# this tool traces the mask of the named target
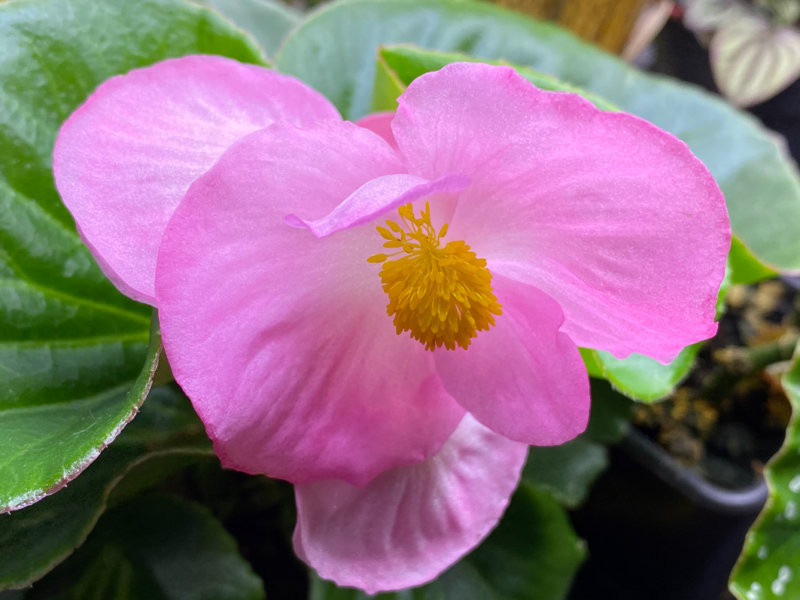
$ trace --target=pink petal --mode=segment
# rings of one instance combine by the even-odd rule
[[[61,128],[54,151],[54,174],[61,197],[73,215],[82,236],[106,274],[121,291],[138,300],[153,304],[156,257],[161,236],[170,216],[192,181],[209,168],[231,143],[246,134],[280,120],[302,126],[326,119],[341,119],[333,106],[322,96],[295,79],[267,69],[216,56],[189,56],[161,62],[106,81],[78,108]]]
[[[324,481],[296,486],[298,521],[294,535],[295,551],[324,578],[331,579],[340,585],[359,587],[370,593],[419,585],[432,579],[478,544],[497,524],[517,483],[527,450],[527,446],[506,439],[488,430],[467,415],[453,435],[436,456],[419,465],[398,468],[381,475],[362,489],[337,481]]]
[[[339,231],[371,220],[388,210],[408,203],[412,203],[435,194],[451,193],[460,191],[469,185],[469,178],[462,175],[446,175],[430,182],[419,177],[405,174],[395,174],[376,178],[366,183],[337,206],[327,215],[315,220],[304,220],[295,215],[287,215],[284,220],[291,227],[308,228],[316,237],[325,237]]]
[[[503,314],[496,318],[496,325],[487,331],[480,331],[467,350],[459,348],[453,351],[439,349],[435,353],[437,367],[446,390],[478,420],[491,429],[511,439],[535,445],[555,445],[568,441],[584,431],[588,420],[590,404],[588,375],[575,343],[559,329],[563,321],[563,313],[555,301],[537,289],[495,275],[492,280],[493,290],[503,308]]]
[[[362,127],[366,128],[381,136],[386,141],[395,149],[397,146],[391,126],[395,113],[393,112],[380,112],[367,115],[358,120],[357,124]]]
[[[337,477],[361,485],[388,468],[418,462],[437,452],[465,413],[442,389],[431,354],[410,338],[397,335],[387,314],[377,266],[366,261],[382,244],[373,227],[354,228],[324,239],[283,223],[285,214],[300,211],[313,217],[324,215],[369,180],[398,171],[401,167],[393,150],[380,137],[351,123],[331,122],[304,130],[276,123],[235,143],[210,170],[193,184],[168,225],[159,255],[156,290],[164,344],[175,378],[192,400],[225,466],[298,482]]]
[[[462,195],[447,237],[465,240],[477,254],[490,260],[494,271],[533,285],[556,299],[567,316],[563,329],[578,345],[606,349],[620,357],[635,351],[668,362],[686,345],[713,335],[716,297],[724,272],[730,234],[724,199],[710,174],[682,142],[642,120],[626,114],[601,112],[577,95],[539,91],[509,68],[460,63],[418,78],[403,95],[392,128],[411,173],[431,179],[449,173],[465,173],[473,183]]]

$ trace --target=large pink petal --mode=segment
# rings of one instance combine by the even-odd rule
[[[159,314],[165,347],[174,375],[193,402],[226,466],[298,482],[337,477],[360,485],[390,467],[418,462],[437,452],[465,413],[442,388],[431,354],[410,338],[397,335],[385,310],[386,302],[378,274],[380,266],[366,262],[383,242],[372,227],[356,227],[322,239],[284,223],[286,213],[300,212],[313,218],[325,215],[367,181],[401,169],[394,151],[376,135],[351,123],[332,123],[302,130],[278,123],[236,142],[208,172],[193,184],[167,227],[158,260],[156,285]]]
[[[209,168],[231,143],[246,134],[278,120],[304,126],[326,119],[341,119],[333,106],[322,96],[295,79],[267,69],[216,56],[188,56],[159,63],[104,82],[61,128],[54,151],[54,172],[58,190],[73,215],[81,235],[107,275],[121,291],[138,300],[153,304],[155,263],[161,235],[171,215],[192,181]]]
[[[294,536],[296,552],[324,578],[335,580],[339,585],[359,587],[370,593],[419,585],[432,579],[478,544],[498,522],[518,481],[527,450],[526,445],[511,441],[488,430],[467,415],[439,453],[422,464],[394,469],[379,476],[363,489],[336,481],[324,481],[296,486],[298,521]]]
[[[602,112],[577,95],[539,91],[509,68],[460,63],[418,78],[403,95],[392,128],[411,173],[430,179],[449,173],[465,173],[474,183],[462,194],[447,237],[465,240],[477,254],[490,260],[494,271],[536,286],[557,300],[567,317],[562,329],[579,345],[606,349],[621,357],[636,351],[667,362],[684,346],[715,334],[715,297],[722,279],[731,235],[724,200],[711,175],[682,142],[642,120],[626,114]]]
[[[496,317],[496,325],[487,331],[480,331],[467,350],[459,348],[453,351],[439,349],[435,352],[437,367],[443,383],[448,392],[478,420],[498,433],[515,440],[536,445],[554,445],[568,441],[584,431],[589,417],[590,399],[588,375],[575,343],[559,329],[563,321],[563,313],[555,301],[537,289],[495,275],[492,281],[493,289],[503,309],[503,314]]]

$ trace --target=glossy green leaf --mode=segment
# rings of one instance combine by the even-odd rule
[[[80,472],[108,444],[132,416],[146,394],[157,356],[157,343],[148,351],[151,308],[126,300],[102,275],[76,233],[71,217],[58,198],[51,172],[52,147],[60,124],[105,78],[167,58],[192,53],[216,53],[258,63],[259,50],[213,12],[176,0],[13,0],[0,4],[0,511],[20,508],[53,491]]]
[[[796,352],[793,367],[783,378],[783,384],[793,408],[793,414],[782,448],[769,462],[765,470],[765,476],[771,492],[766,506],[747,536],[744,548],[730,581],[730,590],[741,600],[786,600],[800,597],[800,345]]]
[[[638,354],[633,354],[623,359],[618,359],[608,352],[593,350],[594,354],[602,372],[603,377],[612,383],[616,389],[637,400],[649,402],[661,399],[670,394],[678,383],[688,374],[703,343],[697,343],[683,349],[673,361],[665,365],[652,358]]]
[[[575,534],[563,509],[550,494],[523,482],[515,494],[500,524],[480,546],[432,583],[414,589],[368,596],[358,590],[339,588],[330,582],[312,576],[310,600],[443,600],[561,600],[565,597],[572,580],[586,553],[584,544]]]
[[[275,62],[279,70],[297,75],[330,98],[347,118],[358,118],[368,111],[374,83],[375,54],[379,45],[413,43],[428,49],[460,52],[487,59],[502,59],[546,73],[603,98],[622,109],[638,115],[684,139],[709,168],[725,193],[735,234],[760,262],[782,271],[800,271],[800,179],[796,168],[758,121],[709,94],[667,78],[641,73],[614,57],[604,53],[552,25],[540,23],[486,3],[457,0],[346,0],[327,5],[306,19],[287,39]],[[734,264],[733,281],[738,281],[738,264]]]
[[[199,460],[211,460],[214,456],[202,425],[185,396],[171,387],[164,386],[152,390],[140,413],[109,448],[76,480],[59,493],[46,498],[32,506],[4,516],[0,530],[0,589],[23,587],[40,578],[84,541],[109,502],[129,497],[160,479],[163,475]]]
[[[209,5],[229,19],[237,26],[251,34],[258,43],[267,57],[272,57],[276,52],[287,35],[301,20],[301,15],[282,2],[266,0],[194,0],[200,3]]]
[[[253,572],[250,566],[238,553],[236,543],[217,520],[201,505],[166,496],[152,496],[122,505],[104,515],[86,542],[73,556],[34,586],[26,596],[26,600],[260,600],[265,597],[262,582]]]
[[[136,346],[127,350],[124,341],[111,338],[104,345],[87,342],[89,349],[65,340],[63,357],[58,356],[58,345],[47,341],[41,343],[40,362],[22,352],[18,354],[22,365],[38,371],[43,384],[51,383],[54,389],[40,391],[31,385],[13,391],[0,402],[0,506],[5,511],[23,508],[56,491],[80,473],[114,439],[133,416],[149,390],[159,360],[160,340],[157,333],[148,351],[142,357]],[[117,370],[96,381],[87,381],[94,363],[99,368],[110,368],[115,353],[119,353]],[[72,372],[74,377],[87,373],[84,378],[73,383],[62,379],[62,371]],[[119,371],[123,366],[133,371],[143,363],[144,367],[137,378],[132,372],[124,378]],[[82,386],[92,386],[98,390],[84,391]],[[146,349],[146,332],[140,346]]]

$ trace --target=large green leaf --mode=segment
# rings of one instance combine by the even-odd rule
[[[110,336],[107,342],[68,340],[63,341],[63,357],[58,355],[59,345],[51,341],[32,342],[30,346],[41,345],[40,362],[20,351],[20,365],[38,370],[41,383],[52,385],[52,390],[21,386],[0,400],[0,509],[7,511],[23,508],[58,490],[83,470],[114,439],[133,416],[149,391],[158,363],[161,347],[157,328],[149,350],[142,356],[137,346],[126,348],[126,342]],[[109,371],[90,380],[93,363]],[[62,372],[70,373],[77,381],[71,382]],[[25,341],[18,341],[6,347],[22,346]],[[136,378],[135,371],[143,362],[144,367]],[[145,335],[140,343],[143,349],[147,347]]]
[[[165,386],[153,389],[139,415],[122,433],[112,446],[76,480],[59,493],[46,498],[32,506],[3,517],[0,533],[0,589],[25,587],[42,576],[83,542],[100,516],[113,493],[111,500],[128,497],[172,470],[214,456],[202,425],[185,397],[174,388]]]
[[[368,111],[374,84],[375,54],[379,45],[411,43],[430,49],[461,52],[488,59],[503,59],[549,74],[593,93],[626,110],[644,118],[682,138],[707,165],[726,194],[733,230],[749,251],[763,263],[780,270],[800,270],[800,181],[796,167],[785,157],[774,140],[755,120],[703,91],[662,77],[641,73],[616,58],[582,42],[554,26],[532,20],[486,3],[460,0],[347,0],[328,5],[307,18],[287,39],[275,62],[279,70],[297,75],[330,98],[347,118],[358,118]],[[733,282],[741,281],[757,273],[747,252],[738,252],[734,263]]]
[[[515,494],[500,524],[478,548],[430,584],[409,590],[368,596],[357,590],[337,587],[332,583],[312,576],[310,600],[443,600],[561,600],[565,597],[575,573],[585,557],[585,546],[572,529],[566,513],[550,494],[523,482]]]
[[[111,76],[170,57],[193,53],[220,53],[245,61],[259,61],[259,52],[240,33],[211,12],[177,0],[12,0],[0,4],[0,512],[22,507],[57,489],[91,462],[130,419],[147,392],[157,358],[158,342],[148,351],[151,308],[131,302],[118,293],[103,276],[77,234],[71,218],[55,191],[51,170],[51,152],[59,126],[99,83]]]
[[[298,25],[301,19],[300,15],[282,2],[266,0],[194,0],[202,4],[208,4],[228,18],[239,27],[252,34],[254,38],[262,48],[267,57],[273,56],[291,29]]]
[[[264,598],[263,584],[239,553],[235,542],[216,519],[203,506],[167,496],[155,496],[122,505],[104,515],[87,541],[72,557],[33,587],[25,597],[30,600],[260,600]]]
[[[800,346],[798,346],[793,367],[783,378],[783,384],[793,408],[793,414],[782,449],[770,461],[765,470],[765,476],[771,492],[766,506],[747,536],[743,552],[731,577],[730,590],[741,600],[779,600],[800,598]]]

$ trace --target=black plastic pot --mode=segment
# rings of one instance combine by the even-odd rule
[[[748,488],[729,490],[713,484],[678,463],[665,450],[633,428],[622,444],[611,451],[611,467],[596,483],[586,503],[571,515],[578,534],[587,541],[590,557],[579,571],[568,600],[719,600],[728,598],[727,581],[744,542],[745,534],[765,503],[768,491],[763,480]]]

